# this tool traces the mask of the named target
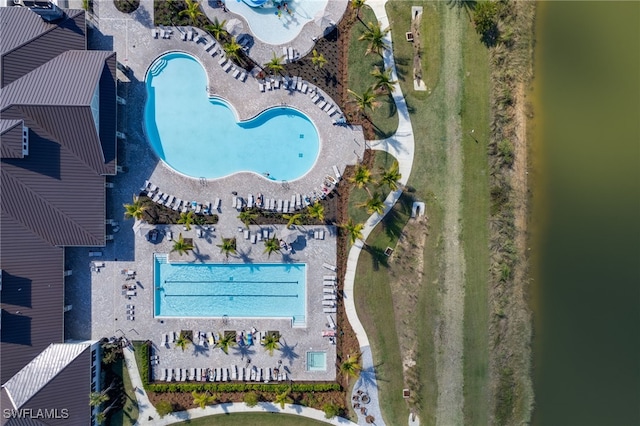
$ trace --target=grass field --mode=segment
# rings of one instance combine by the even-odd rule
[[[202,426],[236,426],[240,425],[263,426],[315,426],[326,425],[326,423],[304,417],[291,415],[272,413],[244,413],[240,414],[232,414],[209,416],[178,423],[174,423],[177,425]]]
[[[124,393],[125,403],[122,409],[112,414],[109,420],[109,426],[130,426],[136,423],[139,412],[134,390],[131,381],[128,370],[125,366],[124,361],[121,359],[116,362],[113,369],[116,374],[119,374],[123,381],[125,394]]]
[[[368,42],[357,40],[366,28],[361,22],[356,21],[353,28],[349,43],[348,68],[348,79],[347,88],[361,95],[365,90],[373,85],[375,80],[370,73],[376,66],[383,70],[383,61],[381,56],[374,53],[366,54]],[[376,138],[381,139],[385,138],[391,135],[396,131],[398,123],[398,118],[394,103],[390,95],[381,95],[379,99],[381,106],[372,112],[368,110],[367,112],[375,126]],[[365,23],[376,22],[375,15],[371,9],[365,6],[360,12],[361,18]]]
[[[463,39],[464,83],[462,116],[464,164],[463,209],[463,247],[465,252],[466,270],[464,320],[464,407],[465,423],[488,424],[490,408],[489,399],[489,345],[488,332],[490,312],[488,298],[489,266],[489,234],[488,223],[490,198],[487,147],[489,139],[489,71],[488,54],[474,30],[467,30]]]
[[[441,307],[443,288],[445,231],[444,226],[445,207],[450,188],[447,172],[447,151],[449,144],[446,124],[450,118],[444,113],[453,100],[447,98],[444,86],[448,79],[462,78],[460,121],[462,129],[463,183],[460,239],[466,256],[465,271],[467,293],[460,303],[464,303],[464,372],[465,422],[472,424],[487,424],[488,412],[487,326],[488,314],[487,296],[488,240],[487,228],[488,200],[486,137],[488,133],[489,90],[487,52],[479,42],[465,12],[461,10],[453,22],[461,30],[463,72],[453,76],[445,67],[444,30],[442,20],[448,4],[442,2],[420,2],[391,1],[386,7],[393,31],[394,51],[401,86],[409,107],[416,147],[412,174],[408,182],[410,193],[406,195],[427,202],[428,235],[422,247],[423,276],[417,294],[417,301],[410,312],[394,311],[389,301],[402,291],[401,281],[414,278],[411,271],[404,271],[390,263],[389,267],[373,262],[372,256],[365,252],[361,256],[356,277],[356,307],[368,333],[381,381],[380,385],[382,406],[385,421],[390,425],[405,424],[409,409],[397,390],[407,384],[415,394],[412,405],[419,415],[422,424],[435,424],[438,396],[435,334],[442,319]],[[410,29],[411,6],[423,6],[421,59],[423,78],[430,92],[415,92],[411,81],[413,62],[413,45],[404,41],[404,32]],[[415,367],[403,378],[398,378],[404,355],[400,353],[398,338],[409,326],[417,340],[417,358]],[[377,248],[395,243],[379,225],[366,242]],[[396,219],[402,224],[408,220],[400,216]],[[470,128],[478,143],[471,137]],[[396,323],[389,321],[392,314]]]

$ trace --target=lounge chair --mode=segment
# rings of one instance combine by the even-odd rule
[[[256,233],[252,233],[250,236],[250,240],[252,244],[256,244],[257,238],[257,237]]]
[[[288,58],[290,62],[293,62],[295,58],[294,53],[294,49],[292,47],[288,47],[287,50],[288,54]]]
[[[215,381],[221,381],[222,379],[222,372],[220,367],[219,367],[215,369],[216,376]]]
[[[308,85],[305,83],[303,83],[300,90],[303,94],[306,94],[308,89]]]
[[[192,30],[188,30],[187,33],[187,37],[189,41],[192,41],[194,37],[194,31]]]
[[[246,81],[247,75],[248,74],[244,71],[242,71],[239,77],[239,80],[243,82]]]
[[[171,341],[175,343],[178,339],[178,334],[176,332],[172,332],[172,338],[174,339]]]
[[[335,288],[331,287],[324,287],[323,290],[323,294],[335,294]]]
[[[331,315],[327,315],[327,318],[329,326],[331,329],[336,330],[336,326],[335,321],[334,321],[332,316]]]
[[[159,201],[164,194],[162,192],[158,192],[152,199],[152,201],[156,203],[159,202]]]
[[[328,103],[321,109],[326,112],[332,108],[333,106],[332,104]]]
[[[213,204],[213,208],[217,210],[219,210],[221,205],[221,202],[220,198],[216,197]]]
[[[283,46],[282,49],[283,51],[284,63],[288,63],[289,61],[289,57],[287,47]]]
[[[210,51],[210,53],[211,57],[215,57],[218,53],[218,49],[216,48],[215,48]]]
[[[327,102],[322,99],[317,103],[316,104],[320,109],[324,108],[327,104]]]
[[[340,180],[342,176],[337,166],[335,165],[333,166],[332,166],[334,173],[336,177],[336,179]]]
[[[188,380],[190,381],[194,381],[196,376],[195,368],[191,368],[189,371],[189,376]]]
[[[234,364],[231,368],[230,380],[236,380],[238,379],[238,375],[237,366],[235,365]]]
[[[227,382],[229,378],[228,375],[228,369],[226,368],[222,368],[222,380],[223,382]]]
[[[206,44],[204,48],[206,52],[210,52],[215,46],[217,41],[213,40],[212,41],[207,44]]]
[[[202,375],[201,368],[196,368],[195,375],[195,381],[201,381],[202,379]]]
[[[327,114],[331,117],[335,115],[339,111],[337,107],[335,106],[328,111],[327,110]]]
[[[283,200],[284,205],[283,206],[282,212],[284,213],[288,213],[289,211],[289,200]]]
[[[237,79],[239,77],[240,73],[239,69],[236,67],[235,66],[232,72],[232,76]]]
[[[245,369],[244,367],[239,370],[239,380],[244,381],[246,381],[247,376],[246,375],[246,367]]]
[[[158,29],[154,28],[152,29],[151,30],[152,38],[157,39],[159,34],[159,33]]]
[[[265,227],[262,231],[262,235],[265,240],[269,238],[269,230],[266,228]]]
[[[175,211],[179,211],[181,209],[183,201],[181,199],[177,198],[175,201],[172,209]]]
[[[173,369],[165,369],[165,381],[169,382],[172,381],[173,377]]]
[[[265,378],[265,382],[273,380],[272,372],[272,368],[268,368],[268,370],[266,370],[267,377]]]
[[[324,275],[323,278],[324,281],[334,281],[334,283],[337,279],[338,278],[334,275]]]
[[[322,303],[323,307],[332,307],[336,306],[336,305],[335,301],[331,300],[323,300]]]
[[[303,82],[299,77],[296,83],[296,89],[297,91],[301,91],[302,90]]]
[[[250,237],[250,231],[247,229],[246,229],[242,232],[244,233],[244,237],[245,239],[249,239]]]
[[[291,198],[290,205],[292,210],[293,210],[298,207],[296,204],[296,196],[295,194],[291,196]]]
[[[335,294],[323,294],[323,300],[337,300],[337,295]]]
[[[260,92],[265,92],[265,85],[264,83],[259,81],[258,83]]]
[[[165,203],[165,206],[170,208],[176,200],[176,197],[171,195],[171,197],[170,195]]]
[[[277,79],[272,79],[272,84],[273,82],[274,89],[279,89],[280,87],[281,82],[280,78],[275,78]]]
[[[188,34],[186,32],[182,32],[181,34],[181,38],[184,42],[185,41],[187,40]]]
[[[283,211],[284,201],[282,200],[278,200],[278,204],[277,209],[278,212],[282,212]]]
[[[221,57],[218,61],[218,64],[222,66],[227,63],[227,58],[225,56]]]
[[[311,99],[313,103],[315,103],[320,100],[320,95],[316,92],[312,97]]]
[[[316,239],[320,240],[324,240],[325,235],[325,231],[323,230],[319,230],[318,233],[318,237]]]
[[[267,80],[265,83],[266,90],[272,90],[272,85],[270,80]]]
[[[136,296],[136,291],[132,290],[128,290],[126,293],[127,296]]]
[[[337,312],[337,308],[333,307],[323,307],[323,313],[335,313]]]
[[[337,271],[337,267],[333,265],[331,265],[325,262],[322,266],[327,269],[331,270],[335,272]]]
[[[254,196],[252,194],[248,194],[247,205],[248,208],[253,208],[254,204]]]
[[[230,62],[227,62],[226,64],[222,66],[223,71],[227,72],[231,69],[232,65]]]
[[[201,204],[197,204],[196,208],[195,209],[195,213],[197,214],[201,213],[202,209],[202,205]]]

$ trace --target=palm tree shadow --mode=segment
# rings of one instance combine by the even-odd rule
[[[236,257],[246,264],[251,264],[253,263],[253,259],[250,255],[252,251],[252,250],[251,246],[248,250],[237,250],[236,254],[235,258]]]
[[[395,207],[391,209],[382,221],[382,227],[389,238],[398,238],[401,234],[404,227],[405,221],[403,216],[409,215],[410,214],[413,201],[413,197],[404,193],[403,193]]]
[[[475,10],[477,1],[475,0],[448,0],[447,2],[448,6],[452,9],[454,8],[458,8],[458,10],[464,10],[467,14],[471,21],[471,13]]]
[[[357,388],[363,387],[366,389],[378,387],[378,382],[388,382],[388,380],[384,379],[377,374],[376,373],[377,369],[382,363],[378,364],[365,369],[361,370],[358,379],[354,385],[354,389],[359,389]]]
[[[240,355],[242,360],[243,359],[248,358],[256,353],[252,346],[244,345],[245,344],[241,344],[237,345],[232,348],[234,353],[234,355]]]
[[[209,260],[210,260],[210,255],[201,252],[198,246],[194,244],[194,246],[192,252],[196,262],[204,263]]]
[[[404,58],[395,57],[394,59],[396,66],[396,74],[398,81],[405,81],[406,78],[408,73],[407,71],[409,62],[408,59]]]
[[[390,267],[388,263],[388,258],[385,253],[385,249],[383,248],[370,245],[364,245],[363,250],[369,253],[371,257],[374,271],[378,271],[381,265],[386,268]]]
[[[201,355],[205,356],[209,356],[209,352],[207,348],[203,345],[198,345],[200,344],[193,343],[193,353],[196,357]]]
[[[281,352],[280,358],[285,359],[289,361],[289,365],[293,365],[294,360],[301,356],[295,352],[295,348],[297,347],[298,343],[292,346],[286,343],[287,342],[282,338],[279,349]]]

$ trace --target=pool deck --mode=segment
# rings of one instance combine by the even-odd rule
[[[252,364],[263,369],[276,367],[279,359],[293,380],[335,380],[336,347],[321,334],[327,327],[327,317],[322,308],[322,276],[336,274],[322,267],[323,263],[336,264],[336,227],[302,227],[292,255],[273,254],[268,258],[261,243],[253,244],[238,230],[243,226],[237,218],[238,211],[231,207],[232,191],[245,198],[247,194],[262,193],[268,198],[289,200],[294,193],[306,194],[318,189],[326,175],[333,175],[334,164],[342,171],[347,164],[354,164],[364,151],[364,138],[360,128],[335,126],[332,118],[313,104],[309,95],[283,90],[259,91],[257,80],[250,76],[243,83],[223,71],[217,61],[220,56],[212,57],[204,51],[203,43],[185,42],[175,35],[170,39],[153,39],[151,35],[152,21],[152,0],[142,0],[140,8],[133,15],[125,15],[114,9],[113,2],[94,2],[99,19],[90,35],[90,45],[117,51],[119,61],[130,67],[129,83],[119,83],[119,93],[127,102],[119,111],[119,130],[126,133],[126,140],[119,142],[119,164],[128,170],[110,180],[115,186],[107,192],[107,217],[119,222],[119,229],[105,248],[66,248],[65,268],[74,271],[66,280],[65,304],[74,306],[65,316],[65,339],[80,339],[125,336],[131,340],[151,340],[160,362],[152,372],[157,379],[162,368],[245,367],[248,356]],[[146,90],[144,80],[146,70],[156,57],[171,50],[185,51],[198,58],[207,70],[211,91],[227,100],[235,107],[241,119],[252,117],[267,108],[285,104],[303,111],[317,126],[321,143],[319,157],[313,168],[302,178],[289,182],[274,182],[252,173],[240,173],[224,178],[208,180],[190,178],[174,172],[156,157],[144,134],[143,114]],[[133,220],[123,220],[123,204],[131,202],[132,194],[137,194],[145,180],[149,180],[165,191],[183,200],[212,201],[218,196],[222,201],[218,224],[201,238],[196,235],[197,226],[185,232],[180,225],[170,226],[176,239],[181,231],[184,236],[194,238],[196,249],[188,256],[170,255],[170,259],[195,262],[226,262],[217,245],[223,237],[237,237],[238,255],[227,260],[236,263],[291,262],[307,264],[307,306],[306,327],[292,327],[291,319],[154,318],[153,313],[153,253],[170,253],[172,245],[163,232],[157,244],[148,243],[145,236],[151,225],[144,225],[135,233]],[[271,357],[258,343],[244,351],[234,347],[227,356],[221,350],[192,345],[185,351],[160,345],[162,334],[184,330],[211,332],[251,330],[252,326],[261,331],[279,330],[286,346]],[[327,351],[327,371],[307,372],[305,364],[307,351]],[[122,285],[136,283],[136,295],[128,299],[122,292]],[[314,240],[309,233],[321,228],[325,230],[325,240]],[[135,321],[126,320],[127,304],[135,305]],[[121,270],[136,270],[136,279],[127,281]],[[90,269],[91,261],[104,262],[105,266],[97,272]],[[278,236],[284,229],[284,225],[269,225]],[[102,256],[90,257],[90,251],[100,252]],[[251,226],[251,232],[255,233],[259,227]],[[169,227],[158,226],[162,232]]]

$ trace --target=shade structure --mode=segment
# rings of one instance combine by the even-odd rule
[[[279,238],[283,241],[288,244],[290,244],[297,240],[298,236],[300,235],[298,231],[290,229],[285,229],[287,230],[283,231]]]
[[[141,236],[145,234],[150,228],[146,222],[142,220],[136,220],[132,228],[134,232],[135,235]]]
[[[244,28],[243,22],[236,18],[231,18],[227,23],[225,27],[225,28],[230,35],[235,36],[236,36],[242,32]]]

